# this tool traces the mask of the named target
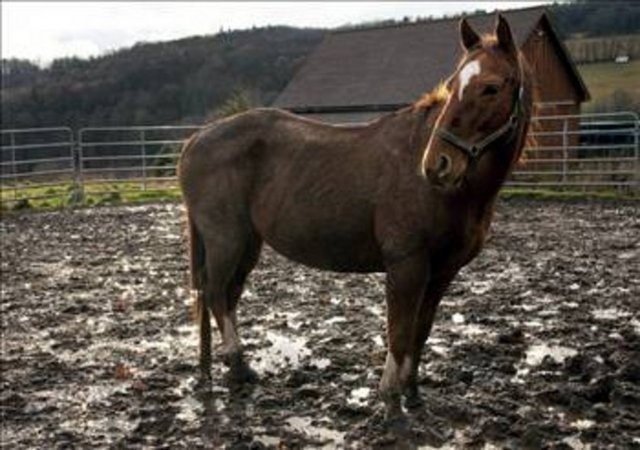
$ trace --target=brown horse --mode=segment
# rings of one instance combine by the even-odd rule
[[[481,37],[463,20],[459,23],[464,54],[448,82],[410,106],[362,126],[335,126],[309,120],[275,109],[256,109],[216,122],[193,136],[183,149],[179,166],[180,184],[187,207],[191,245],[191,268],[200,324],[200,362],[203,375],[210,378],[211,352],[210,311],[222,336],[222,352],[233,376],[244,380],[253,374],[242,358],[235,311],[246,277],[257,263],[263,241],[292,260],[321,269],[349,272],[386,272],[388,353],[379,388],[390,415],[400,414],[400,394],[417,395],[416,380],[421,352],[429,335],[439,301],[455,274],[480,252],[488,229],[496,195],[522,151],[532,109],[530,73],[515,45],[508,23],[499,15],[494,35]]]

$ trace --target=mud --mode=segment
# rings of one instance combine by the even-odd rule
[[[383,281],[380,275],[342,275],[317,271],[289,262],[267,249],[250,279],[239,310],[241,333],[249,361],[261,376],[258,384],[241,387],[224,384],[222,363],[214,354],[213,385],[209,393],[196,389],[197,336],[190,315],[180,207],[173,204],[104,208],[5,217],[2,221],[2,372],[0,402],[3,448],[119,447],[124,448],[356,448],[385,447],[640,448],[640,215],[637,204],[512,201],[499,203],[491,239],[482,254],[457,277],[444,299],[421,365],[420,389],[425,403],[407,409],[408,426],[393,429],[385,421],[376,389],[385,355]]]

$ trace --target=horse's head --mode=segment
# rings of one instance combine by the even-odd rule
[[[495,36],[481,38],[463,18],[460,23],[461,43],[465,51],[454,73],[447,82],[448,96],[436,121],[421,162],[421,171],[435,184],[442,187],[457,187],[468,171],[476,170],[488,152],[500,152],[506,142],[511,142],[522,129],[519,125],[523,110],[523,73],[519,56],[509,25],[502,16],[498,16],[495,28]],[[500,155],[511,163],[519,156],[519,148],[512,153]],[[518,143],[506,147],[519,147]]]

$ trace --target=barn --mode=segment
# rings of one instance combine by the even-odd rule
[[[292,80],[276,99],[273,105],[309,117],[334,123],[365,122],[385,113],[410,104],[451,74],[462,51],[459,44],[458,19],[437,20],[358,29],[339,30],[329,33]],[[505,11],[504,15],[510,23],[517,42],[533,68],[538,89],[537,112],[543,115],[579,114],[581,103],[589,99],[589,93],[568,52],[555,30],[548,11],[543,6]],[[496,14],[477,14],[467,18],[476,31],[484,33],[492,31]],[[552,122],[544,127],[553,127]]]

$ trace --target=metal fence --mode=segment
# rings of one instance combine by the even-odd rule
[[[10,202],[14,203],[25,200],[46,199],[58,197],[61,189],[68,189],[73,190],[76,183],[76,162],[75,158],[73,133],[71,129],[66,127],[14,129],[0,130],[1,145],[0,150],[0,178],[1,200],[3,205]]]
[[[515,170],[507,184],[508,186],[581,190],[609,189],[638,191],[640,187],[639,124],[638,115],[631,112],[608,113],[555,116],[539,116],[533,118],[530,136],[534,138],[535,144],[526,148],[522,164]]]
[[[2,141],[0,185],[2,206],[35,200],[43,201],[56,200],[58,205],[82,203],[87,197],[118,195],[125,193],[174,189],[176,185],[175,166],[180,149],[187,137],[201,127],[194,125],[181,126],[93,127],[80,129],[75,136],[71,129],[62,127],[54,128],[1,130]],[[537,143],[525,149],[524,163],[519,165],[507,182],[507,186],[531,189],[582,190],[611,189],[638,193],[640,189],[639,119],[636,113],[623,112],[603,114],[586,114],[571,116],[539,116],[532,119],[533,127],[530,134]]]
[[[84,193],[103,194],[154,190],[175,187],[176,177],[175,168],[180,149],[186,139],[201,127],[193,125],[180,126],[99,127],[83,128],[78,132],[78,177]]]

